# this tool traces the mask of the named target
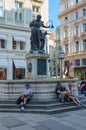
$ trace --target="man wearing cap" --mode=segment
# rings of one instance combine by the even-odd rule
[[[22,111],[23,110],[24,110],[26,104],[30,99],[33,95],[33,91],[31,87],[30,86],[29,82],[26,82],[25,84],[25,88],[23,90],[21,96],[21,100],[24,101],[20,103]]]

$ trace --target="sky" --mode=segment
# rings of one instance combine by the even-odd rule
[[[50,30],[54,33],[55,33],[56,28],[60,23],[60,21],[58,19],[59,10],[60,10],[59,6],[60,0],[49,0],[49,20],[52,20],[53,21],[54,29]]]

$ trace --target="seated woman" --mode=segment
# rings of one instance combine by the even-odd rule
[[[69,88],[70,94],[69,99],[73,101],[73,103],[74,103],[79,106],[83,106],[83,105],[79,100],[78,98],[73,95],[73,85],[71,81],[69,84]]]
[[[56,94],[58,99],[61,99],[61,102],[64,102],[65,100],[65,96],[67,99],[70,95],[70,92],[65,88],[67,87],[62,86],[62,84],[63,83],[59,82],[57,84],[56,90]]]
[[[86,82],[85,82],[81,85],[81,90],[80,88],[82,95],[83,93],[86,97]]]

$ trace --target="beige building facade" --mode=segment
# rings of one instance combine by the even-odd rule
[[[23,79],[25,78],[27,73],[27,69],[25,55],[29,52],[30,48],[30,35],[31,30],[29,26],[30,22],[34,19],[35,19],[38,14],[40,14],[42,15],[42,19],[44,22],[46,24],[48,20],[48,0],[0,0],[0,80],[7,79],[9,80],[14,79]]]
[[[63,70],[64,72],[67,71],[69,72],[71,77],[75,77],[77,76],[81,79],[86,79],[86,0],[61,0],[60,3],[60,12],[58,18],[59,18],[61,22],[60,29],[60,33],[61,37],[60,38],[61,44],[65,53],[65,59],[63,61],[63,66],[64,66]]]

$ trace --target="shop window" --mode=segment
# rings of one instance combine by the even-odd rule
[[[80,60],[78,59],[76,60],[75,61],[75,66],[80,66]]]
[[[24,79],[25,77],[25,69],[21,68],[16,68],[16,79]]]
[[[24,50],[25,46],[25,43],[24,42],[20,42],[20,50]]]
[[[16,41],[13,41],[13,49],[16,49]]]
[[[7,73],[6,69],[4,69],[0,68],[0,80],[6,80],[7,74]]]
[[[2,39],[0,41],[0,47],[1,49],[5,49],[6,47],[6,42],[5,44],[6,41]]]

